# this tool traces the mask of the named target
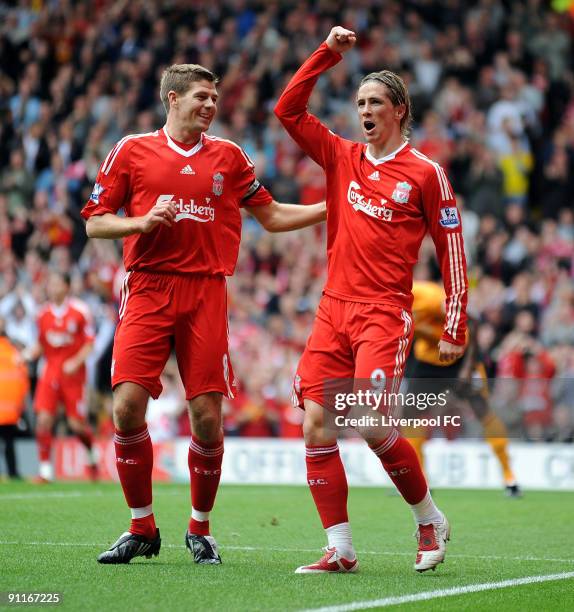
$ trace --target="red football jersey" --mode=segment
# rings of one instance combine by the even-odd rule
[[[311,91],[321,73],[341,60],[341,55],[331,51],[324,42],[296,73],[279,100],[275,111],[278,117],[294,139],[308,155],[324,168],[327,181],[328,276],[325,288],[325,294],[344,300],[368,303],[387,303],[411,310],[412,303],[412,274],[423,238],[428,230],[434,241],[447,296],[445,325],[443,338],[454,344],[465,345],[466,329],[467,278],[460,218],[451,186],[442,168],[406,142],[390,155],[377,160],[369,154],[366,144],[348,141],[334,134],[306,109]]]
[[[43,350],[44,364],[43,376],[47,376],[51,378],[59,378],[62,374],[62,366],[65,361],[77,354],[84,345],[94,340],[94,332],[90,313],[87,306],[78,299],[68,299],[59,307],[49,303],[40,312],[37,322],[39,337],[39,342]],[[86,372],[83,364],[74,375],[80,377]]]
[[[87,220],[90,216],[117,212],[123,208],[128,217],[143,216],[159,201],[176,201],[178,210],[175,222],[171,228],[160,224],[148,234],[135,234],[124,238],[124,262],[126,270],[208,274],[233,274],[237,258],[241,233],[241,221],[240,206],[257,206],[270,204],[272,195],[256,180],[253,164],[239,146],[230,141],[202,134],[199,143],[188,151],[171,139],[164,128],[151,133],[125,136],[110,152],[100,168],[90,200],[82,210],[82,216]]]

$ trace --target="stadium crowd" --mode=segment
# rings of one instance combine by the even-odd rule
[[[403,74],[410,91],[416,116],[410,142],[444,166],[457,193],[463,221],[471,287],[469,313],[479,321],[477,338],[490,375],[514,379],[512,401],[508,401],[508,386],[494,390],[493,400],[516,435],[530,438],[572,441],[574,434],[574,205],[574,16],[554,12],[539,0],[508,2],[497,0],[462,1],[302,0],[297,2],[104,0],[0,1],[0,312],[8,338],[19,348],[29,347],[35,338],[35,313],[45,300],[46,274],[51,268],[71,273],[73,293],[89,304],[98,332],[90,363],[93,417],[103,434],[110,430],[110,359],[122,274],[120,244],[87,239],[79,211],[89,197],[99,165],[118,139],[129,133],[152,131],[163,124],[164,111],[158,96],[160,72],[171,63],[200,62],[221,77],[219,112],[211,132],[239,143],[255,162],[258,176],[279,201],[310,203],[324,198],[323,171],[300,151],[272,114],[274,104],[290,76],[338,22],[358,33],[358,46],[320,80],[311,100],[312,110],[341,136],[360,139],[353,95],[363,74],[385,67]],[[236,399],[226,404],[226,430],[229,435],[300,435],[301,413],[290,404],[292,378],[310,328],[324,282],[326,261],[324,227],[269,236],[250,218],[245,218],[240,256],[235,276],[229,279],[230,342],[235,372],[242,388]],[[176,370],[171,362],[164,374],[164,396],[150,404],[150,430],[157,440],[189,432]],[[438,278],[432,244],[425,242],[415,277]]]

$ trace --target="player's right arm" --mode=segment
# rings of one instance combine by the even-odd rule
[[[90,199],[81,211],[82,216],[86,219],[86,231],[89,238],[101,238],[116,239],[139,233],[150,233],[159,223],[171,227],[175,219],[176,211],[174,202],[159,201],[143,216],[130,217],[129,204],[129,196],[131,189],[131,168],[129,152],[133,142],[127,137],[117,143],[107,156],[99,170]],[[126,213],[125,217],[118,216],[117,212],[123,208]]]
[[[120,217],[112,213],[106,213],[102,215],[94,215],[87,220],[86,227],[86,232],[89,238],[96,238],[119,239],[133,234],[142,233],[150,233],[158,224],[163,224],[169,227],[172,227],[176,214],[174,202],[161,202],[153,207],[146,215],[137,217]]]
[[[336,64],[342,59],[341,54],[354,46],[356,39],[354,32],[336,25],[331,31],[327,39],[303,64],[289,82],[285,90],[280,97],[274,110],[275,114],[292,137],[311,158],[324,168],[336,158],[335,141],[337,137],[313,115],[308,112],[307,107],[310,95],[319,77],[322,73]]]

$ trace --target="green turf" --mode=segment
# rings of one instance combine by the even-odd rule
[[[500,491],[436,491],[435,498],[450,520],[454,531],[446,562],[435,571],[420,575],[412,570],[415,543],[411,515],[403,501],[386,489],[352,489],[350,493],[350,515],[362,569],[355,575],[293,575],[294,567],[318,559],[325,539],[307,489],[296,487],[222,486],[212,518],[212,528],[222,550],[223,566],[194,566],[182,543],[189,510],[188,488],[181,485],[155,485],[154,507],[163,542],[160,556],[151,560],[137,559],[128,566],[99,566],[95,556],[116,538],[127,526],[127,513],[119,485],[62,484],[39,488],[25,483],[0,484],[0,591],[62,591],[65,602],[58,609],[89,610],[200,610],[299,610],[507,579],[574,571],[572,518],[574,514],[574,493],[528,492],[522,500],[506,499]],[[574,610],[574,580],[569,579],[438,599],[398,606],[410,610]]]

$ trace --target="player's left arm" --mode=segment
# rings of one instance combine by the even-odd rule
[[[446,314],[443,332],[438,348],[440,361],[449,361],[460,357],[464,354],[466,342],[466,309],[468,297],[468,283],[461,220],[452,188],[442,168],[437,164],[433,163],[427,174],[423,187],[423,207],[429,230],[434,243],[446,294]]]
[[[295,230],[310,226],[325,221],[327,216],[326,202],[324,201],[315,204],[305,205],[282,203],[272,200],[268,205],[262,206],[245,206],[246,210],[257,219],[260,224],[268,231],[274,233]]]
[[[241,206],[257,219],[268,232],[281,232],[299,229],[325,221],[327,214],[325,201],[310,205],[304,205],[281,203],[275,201],[270,193],[257,179],[253,162],[249,157],[239,146],[234,149],[235,155],[236,187]]]

